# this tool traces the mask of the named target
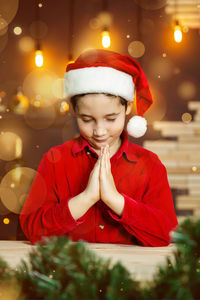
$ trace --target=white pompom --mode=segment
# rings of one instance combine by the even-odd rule
[[[147,127],[147,122],[145,118],[138,116],[133,116],[129,121],[127,125],[127,131],[129,135],[134,137],[137,138],[141,137],[142,136],[146,133]]]

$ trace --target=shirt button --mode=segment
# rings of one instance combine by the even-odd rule
[[[101,229],[104,229],[104,225],[99,225],[100,230]]]

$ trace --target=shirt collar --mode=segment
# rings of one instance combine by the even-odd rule
[[[138,158],[134,150],[134,145],[133,143],[132,145],[128,140],[128,135],[126,131],[124,129],[121,135],[122,141],[122,143],[119,149],[113,156],[111,159],[113,160],[117,160],[121,157],[124,152],[128,160],[133,161],[138,161]],[[95,152],[87,141],[86,139],[85,139],[81,136],[79,136],[79,137],[75,139],[73,144],[72,147],[72,152],[73,156],[75,156],[85,148],[87,148],[86,147],[90,149],[90,151],[97,155],[96,152]],[[133,147],[130,147],[131,144]]]

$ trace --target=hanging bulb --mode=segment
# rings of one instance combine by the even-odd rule
[[[43,65],[43,54],[41,50],[36,50],[35,53],[35,65],[38,67],[42,67]]]
[[[179,26],[179,22],[180,21],[176,20],[174,30],[174,40],[178,43],[180,43],[182,40],[182,32],[180,24]]]
[[[42,67],[43,65],[43,53],[41,49],[40,44],[38,41],[36,45],[35,58],[35,65],[38,67]]]
[[[111,43],[110,38],[110,34],[107,28],[105,27],[101,34],[102,36],[102,46],[105,48],[109,48]]]

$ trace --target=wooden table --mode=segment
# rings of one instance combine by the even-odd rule
[[[96,253],[96,254],[105,258],[110,258],[112,263],[119,261],[128,269],[135,280],[146,281],[152,280],[152,276],[156,273],[158,266],[164,263],[167,256],[172,257],[172,253],[175,249],[175,245],[171,244],[166,247],[144,247],[132,245],[106,244],[99,243],[95,243],[91,244],[87,243],[87,246]],[[27,260],[27,255],[30,250],[35,246],[26,241],[0,241],[0,256],[9,263],[9,267],[15,268],[22,258]]]

